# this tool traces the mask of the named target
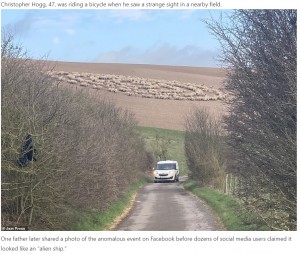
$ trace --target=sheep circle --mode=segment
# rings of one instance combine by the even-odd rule
[[[136,96],[146,98],[164,99],[173,100],[209,101],[210,100],[220,100],[227,101],[228,94],[221,89],[215,88],[212,86],[206,86],[203,84],[189,83],[185,83],[177,81],[171,81],[150,79],[128,76],[105,74],[82,73],[74,72],[54,71],[50,71],[49,75],[61,82],[84,87],[89,87],[93,89],[106,90],[115,93],[119,92],[128,96]]]

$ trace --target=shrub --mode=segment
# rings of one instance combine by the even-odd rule
[[[34,61],[29,59],[20,45],[14,44],[12,33],[2,34],[1,62],[2,103],[1,148],[1,184],[2,194],[1,199],[2,225],[26,225],[35,230],[61,230],[70,228],[76,222],[72,212],[79,208],[96,211],[103,211],[112,203],[123,195],[130,185],[143,177],[149,160],[145,151],[143,141],[137,134],[134,128],[136,124],[133,115],[129,112],[116,107],[111,101],[97,100],[86,93],[72,90],[62,86],[48,74],[50,69],[44,61]],[[24,140],[27,136],[31,137],[31,145],[24,145]],[[35,159],[27,158],[30,153]]]
[[[230,102],[230,114],[226,119],[227,129],[230,136],[231,153],[236,166],[234,171],[239,174],[241,181],[240,197],[266,221],[271,228],[282,230],[297,230],[297,224],[297,143],[296,139],[297,119],[297,10],[236,10],[229,15],[224,23],[217,21],[208,22],[209,28],[219,40],[223,50],[222,59],[228,68],[228,79],[226,83],[226,89],[232,94]]]
[[[203,186],[211,186],[217,189],[223,190],[226,172],[226,152],[224,140],[222,136],[221,124],[210,116],[208,112],[205,108],[197,108],[192,111],[192,113],[186,117],[185,149],[188,167],[191,172],[191,178],[196,180]]]

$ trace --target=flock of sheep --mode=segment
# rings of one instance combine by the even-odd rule
[[[64,83],[97,89],[104,89],[110,92],[118,93],[122,93],[128,96],[136,96],[150,98],[176,100],[208,101],[211,100],[224,100],[227,98],[228,94],[219,89],[211,87],[213,86],[208,87],[203,84],[189,83],[184,83],[176,81],[169,81],[143,78],[127,76],[106,74],[83,73],[58,71],[52,71],[48,73],[53,77]]]

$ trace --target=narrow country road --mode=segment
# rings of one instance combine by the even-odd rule
[[[139,191],[131,211],[125,219],[113,230],[118,231],[218,231],[223,230],[221,224],[207,205],[202,201],[185,190],[182,186],[182,179],[176,183],[150,183],[141,189]]]

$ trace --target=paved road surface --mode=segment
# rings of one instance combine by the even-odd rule
[[[222,230],[221,224],[206,204],[183,189],[182,181],[175,183],[152,183],[148,184],[140,190],[135,201],[133,208],[129,214],[114,230],[121,231],[215,231]]]

